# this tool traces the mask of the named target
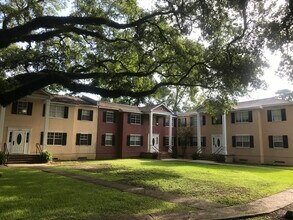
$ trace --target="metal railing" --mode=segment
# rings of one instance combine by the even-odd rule
[[[5,159],[3,165],[7,166],[7,165],[9,158],[9,153],[7,143],[4,143],[4,151]]]
[[[36,154],[41,154],[43,150],[41,145],[38,143],[36,143]]]

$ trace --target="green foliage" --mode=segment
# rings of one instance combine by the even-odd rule
[[[235,97],[246,93],[249,88],[258,88],[263,84],[260,79],[267,64],[263,57],[264,49],[280,50],[282,54],[282,70],[288,75],[292,74],[292,54],[290,49],[292,45],[292,10],[287,2],[283,3],[256,1],[206,0],[200,1],[156,0],[154,8],[148,11],[139,7],[136,0],[119,1],[113,0],[105,0],[73,1],[69,17],[54,17],[54,15],[59,14],[65,9],[66,1],[55,0],[35,1],[31,0],[19,1],[4,0],[0,5],[0,21],[2,25],[0,32],[0,73],[6,83],[0,82],[0,104],[7,104],[38,89],[51,85],[50,89],[57,91],[61,88],[74,92],[89,92],[116,99],[120,102],[136,104],[143,102],[165,101],[168,106],[175,111],[188,109],[193,109],[199,92],[204,92],[206,100],[224,100],[223,112]],[[28,31],[11,33],[12,28]],[[170,87],[157,92],[162,87]],[[185,102],[180,107],[179,100]],[[40,22],[39,18],[45,19]]]
[[[42,151],[40,154],[40,162],[45,163],[51,162],[53,159],[53,154],[47,151]]]
[[[2,165],[6,164],[7,160],[7,156],[4,152],[0,151],[0,165]]]

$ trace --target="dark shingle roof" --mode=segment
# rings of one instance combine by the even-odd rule
[[[79,105],[96,105],[97,102],[94,100],[87,97],[81,97],[71,96],[57,95],[53,95],[53,99],[50,101],[55,102],[57,102],[70,104]]]
[[[98,104],[99,108],[108,109],[116,110],[124,112],[125,112],[142,113],[139,108],[140,107],[134,106],[123,104],[114,103],[106,102],[98,102]]]

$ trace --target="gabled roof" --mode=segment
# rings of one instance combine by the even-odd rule
[[[243,102],[239,102],[233,109],[237,110],[240,109],[252,109],[256,108],[269,107],[273,106],[293,104],[293,102],[288,101],[276,98],[277,97],[273,97],[269,98],[262,99],[247,101]]]
[[[98,107],[101,108],[106,109],[117,110],[123,112],[140,113],[142,113],[140,109],[138,108],[140,107],[134,106],[123,104],[114,103],[106,102],[98,102]]]
[[[145,113],[150,113],[151,111],[156,112],[168,112],[172,114],[172,111],[166,107],[163,103],[159,104],[153,105],[148,105],[143,107],[139,107],[140,110]]]
[[[57,95],[53,95],[53,98],[51,100],[52,102],[56,102],[69,104],[78,105],[93,105],[95,106],[97,102],[96,101],[84,96],[82,97],[71,96]]]
[[[197,115],[197,112],[193,112],[195,111],[191,112],[179,112],[178,111],[177,116],[182,117],[188,117],[192,116]]]

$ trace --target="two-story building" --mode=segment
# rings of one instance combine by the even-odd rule
[[[236,162],[254,163],[263,164],[280,164],[293,165],[293,130],[291,126],[293,118],[293,102],[282,100],[275,98],[263,99],[238,103],[231,112],[216,117],[212,117],[202,110],[196,112],[188,113],[178,114],[178,121],[186,121],[193,133],[193,140],[191,141],[187,150],[187,155],[190,156],[194,153],[200,152],[204,154],[219,154],[228,155]],[[197,141],[199,136],[202,141]],[[180,145],[178,150],[180,153]]]

